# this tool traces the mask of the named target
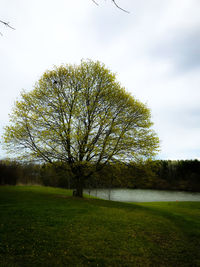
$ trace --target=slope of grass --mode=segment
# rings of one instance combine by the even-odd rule
[[[200,266],[200,202],[133,203],[123,203],[93,199],[76,199],[71,196],[72,192],[68,190],[36,186],[24,186],[8,187],[0,187],[0,266],[125,266]]]

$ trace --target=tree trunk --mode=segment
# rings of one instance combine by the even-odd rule
[[[83,188],[78,187],[74,190],[73,191],[73,196],[82,198],[83,196]]]
[[[79,177],[75,177],[75,182],[76,180],[75,186],[75,190],[73,192],[73,196],[82,198],[83,196],[83,177],[77,176]]]

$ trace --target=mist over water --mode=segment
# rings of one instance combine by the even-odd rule
[[[200,201],[200,193],[187,192],[179,191],[155,190],[151,189],[94,189],[88,190],[90,189],[85,189],[83,193],[94,196],[102,199],[109,200],[125,202],[145,202],[166,201]]]

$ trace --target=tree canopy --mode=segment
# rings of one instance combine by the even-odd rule
[[[93,171],[97,171],[109,162],[118,161],[129,162],[139,157],[146,158],[154,156],[159,147],[159,140],[155,133],[151,128],[152,124],[150,110],[142,103],[136,99],[121,86],[112,72],[106,68],[104,64],[89,60],[82,61],[80,65],[63,65],[52,70],[46,71],[36,84],[32,92],[21,92],[21,100],[16,101],[12,114],[10,115],[11,121],[10,125],[5,128],[4,139],[7,149],[12,153],[19,155],[24,158],[35,159],[48,162],[52,164],[56,162],[67,163],[71,168],[72,173],[77,181],[78,195],[82,197],[82,189],[84,181]],[[90,164],[96,168],[85,174],[84,169],[85,164]]]

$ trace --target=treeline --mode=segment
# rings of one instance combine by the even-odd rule
[[[0,163],[0,185],[7,185],[26,184],[41,184],[41,178],[40,171],[41,167],[42,166],[31,163],[27,164],[23,164],[15,161],[5,160],[1,160]]]
[[[159,160],[155,161],[151,161],[141,162],[137,163],[133,162],[125,166],[124,164],[116,164],[107,166],[98,174],[96,174],[95,179],[90,179],[88,182],[88,188],[98,187],[107,188],[126,188],[149,189],[174,190],[192,191],[195,192],[200,192],[200,161],[196,160],[181,160],[177,161],[165,160]]]
[[[183,160],[177,161],[165,160],[149,161],[135,163],[135,161],[126,165],[118,163],[109,165],[105,167],[99,172],[93,175],[85,181],[85,188],[129,188],[175,190],[193,191],[200,192],[200,161],[196,160]],[[58,163],[54,166],[47,164],[40,165],[31,163],[27,164],[6,160],[2,160],[0,163],[0,185],[33,184],[39,184],[49,186],[67,188],[74,188],[74,183],[72,175],[68,166]],[[85,171],[91,170],[93,166],[88,164]]]

